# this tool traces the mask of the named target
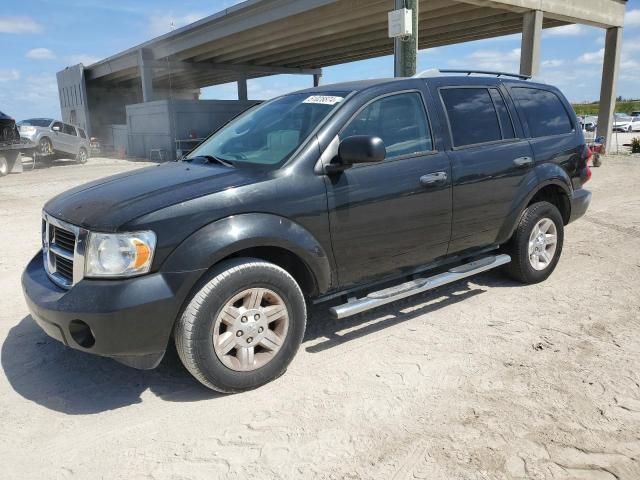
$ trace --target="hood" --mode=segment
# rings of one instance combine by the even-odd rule
[[[254,183],[264,177],[266,173],[244,168],[230,168],[213,164],[196,164],[184,162],[171,162],[157,166],[145,168],[104,178],[69,190],[51,199],[44,207],[45,211],[54,217],[75,225],[97,231],[117,231],[118,227],[136,218],[163,208],[224,190],[228,188]]]

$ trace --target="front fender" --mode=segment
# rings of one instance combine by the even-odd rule
[[[228,217],[214,222],[195,232],[178,246],[168,257],[160,270],[167,272],[175,272],[208,269],[221,260],[242,250],[255,247],[277,247],[285,249],[298,256],[307,266],[314,276],[319,293],[327,291],[331,285],[331,270],[328,256],[320,244],[308,230],[286,218],[271,214],[259,213],[248,213]]]
[[[497,243],[502,244],[509,240],[513,234],[525,209],[537,193],[544,188],[550,185],[554,185],[562,189],[569,200],[572,198],[572,190],[570,177],[564,169],[554,164],[547,163],[535,166],[534,171],[537,180],[534,186],[530,183],[526,183],[527,189],[518,198],[503,225],[498,236]]]

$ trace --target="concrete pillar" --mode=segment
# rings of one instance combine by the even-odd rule
[[[398,9],[404,8],[411,9],[413,13],[413,34],[407,39],[397,38],[394,41],[395,56],[394,69],[394,77],[410,77],[416,74],[417,64],[418,41],[419,27],[419,4],[418,0],[395,0],[395,8]]]
[[[605,138],[604,145],[605,151],[610,144],[616,103],[616,86],[618,77],[622,39],[623,27],[613,27],[606,30],[606,36],[600,98],[597,134]]]
[[[240,78],[237,82],[238,94],[238,100],[240,100],[244,101],[248,100],[248,96],[247,77],[242,77],[244,78]]]
[[[313,86],[316,87],[320,86],[322,77],[322,73],[318,73],[320,74],[314,74],[313,77]]]
[[[156,99],[155,98],[153,84],[153,69],[149,62],[153,59],[150,51],[146,49],[140,49],[139,54],[138,63],[141,79],[143,98],[143,102],[150,102]]]
[[[543,20],[543,12],[539,10],[534,10],[524,14],[523,19],[523,28],[521,48],[521,55],[520,74],[530,76],[538,76],[540,67],[540,50]]]

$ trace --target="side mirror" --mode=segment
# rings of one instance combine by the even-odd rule
[[[356,135],[348,137],[341,141],[338,150],[338,163],[327,166],[327,173],[343,170],[349,168],[354,164],[380,162],[386,158],[386,148],[382,139],[378,137],[366,135]]]
[[[53,126],[52,129],[52,131],[57,132],[59,132],[61,130],[59,126]]]

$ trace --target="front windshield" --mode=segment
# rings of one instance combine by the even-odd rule
[[[28,126],[43,127],[47,127],[50,125],[51,121],[50,119],[28,119],[18,122],[19,127],[20,126]]]
[[[221,129],[191,152],[186,158],[190,159],[201,156],[210,156],[232,164],[245,163],[263,165],[277,165],[287,159],[308,137],[314,130],[346,97],[347,92],[326,92],[321,95],[305,93],[293,94],[284,96],[258,106],[242,115]]]

